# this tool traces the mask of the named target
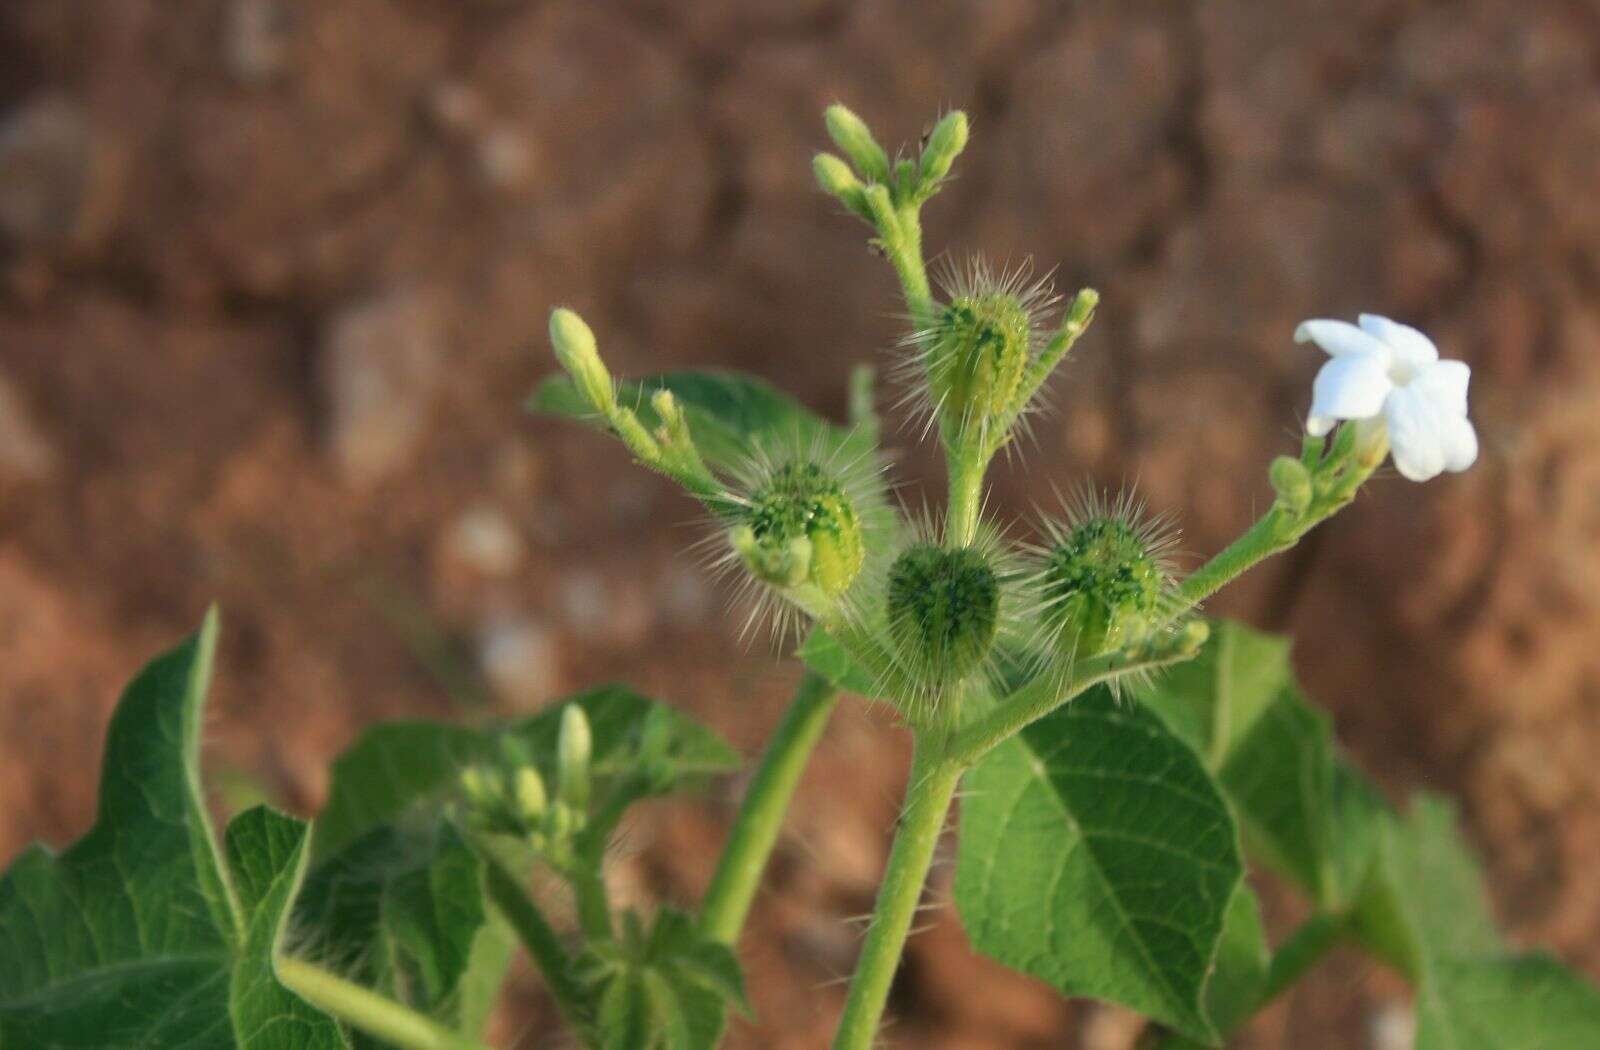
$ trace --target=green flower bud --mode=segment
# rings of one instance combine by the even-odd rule
[[[1163,555],[1164,541],[1150,531],[1115,515],[1095,515],[1056,536],[1037,578],[1042,606],[1041,619],[1057,651],[1064,656],[1088,657],[1138,641],[1158,618],[1169,582]]]
[[[542,820],[547,810],[548,800],[544,782],[537,770],[530,766],[523,766],[515,773],[515,796],[518,815],[525,824],[534,824]]]
[[[921,174],[925,181],[935,182],[944,178],[948,173],[955,159],[967,146],[969,130],[967,117],[964,112],[957,110],[946,115],[935,127],[928,138],[920,159]]]
[[[558,764],[558,797],[575,811],[584,813],[588,804],[590,789],[590,764],[592,748],[591,728],[585,712],[579,704],[571,703],[563,709],[557,741]]]
[[[1272,463],[1269,470],[1269,477],[1280,504],[1290,513],[1296,516],[1306,513],[1313,497],[1313,485],[1310,471],[1301,460],[1288,456],[1278,456]]]
[[[998,630],[1001,582],[990,559],[976,546],[951,550],[921,543],[902,552],[890,569],[887,593],[887,614],[901,664],[922,689],[935,690],[958,683],[977,669],[989,653]]]
[[[478,810],[487,811],[498,809],[503,804],[502,787],[498,773],[481,766],[469,766],[461,771],[458,777],[458,786],[470,805]]]
[[[828,107],[825,113],[825,123],[830,137],[865,180],[881,183],[888,181],[890,169],[887,154],[876,141],[865,123],[847,107],[837,103]]]
[[[813,170],[819,187],[831,196],[843,198],[850,193],[860,194],[863,185],[848,165],[840,158],[830,153],[820,152],[813,158]]]
[[[550,337],[557,357],[589,404],[602,414],[609,415],[616,409],[614,386],[610,375],[599,355],[595,338],[592,331],[579,315],[570,309],[558,308],[552,312],[549,324]]]
[[[855,580],[865,560],[866,548],[858,512],[844,485],[820,464],[795,460],[774,469],[751,495],[740,524],[730,530],[730,541],[754,576],[776,587],[787,588],[811,584],[829,599],[838,599]]]

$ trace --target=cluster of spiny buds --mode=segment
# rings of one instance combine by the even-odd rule
[[[591,792],[592,733],[586,713],[577,703],[563,708],[557,741],[555,798],[550,798],[546,784],[524,742],[510,733],[500,738],[500,761],[477,763],[462,770],[457,780],[466,823],[476,830],[518,837],[539,853],[558,861],[570,851],[573,836],[582,830],[588,818]]]

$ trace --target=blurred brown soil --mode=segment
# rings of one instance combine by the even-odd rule
[[[6,0],[0,27],[0,858],[35,838],[66,842],[92,818],[95,756],[119,684],[217,600],[227,618],[206,761],[306,814],[324,797],[327,761],[374,719],[532,709],[583,684],[619,678],[684,706],[754,753],[781,711],[794,668],[748,645],[684,548],[698,535],[690,505],[596,435],[522,415],[519,400],[550,367],[541,333],[552,303],[584,311],[620,372],[713,364],[759,372],[834,412],[851,362],[886,359],[900,326],[891,278],[856,226],[811,187],[823,105],[843,98],[892,139],[914,139],[941,105],[972,112],[973,149],[927,219],[932,249],[1055,266],[1061,284],[1102,290],[1101,318],[1053,389],[1058,411],[1038,429],[1039,449],[999,473],[998,506],[1013,513],[1077,477],[1138,484],[1155,508],[1179,510],[1195,557],[1221,546],[1266,501],[1265,462],[1292,444],[1317,357],[1288,340],[1297,320],[1374,309],[1421,325],[1472,366],[1484,458],[1472,473],[1419,488],[1390,477],[1307,544],[1220,598],[1215,610],[1297,633],[1299,670],[1358,760],[1397,796],[1423,785],[1458,795],[1511,934],[1600,975],[1600,309],[1600,10],[1589,0],[1217,0],[880,2],[737,0]],[[809,774],[743,950],[761,1021],[735,1031],[735,1047],[820,1047],[836,1015],[901,788],[906,742],[887,712],[843,709]],[[1073,1004],[973,956],[946,908],[915,941],[895,995],[891,1046],[1126,1048],[1138,1027],[1119,1011]],[[1403,1045],[1403,988],[1354,956],[1340,957],[1253,1027],[1241,1046],[1307,1048]],[[704,886],[741,783],[639,815],[616,862],[617,889],[638,901],[689,900]],[[530,975],[513,984],[499,1046],[565,1046]],[[937,483],[936,461],[908,447],[905,477]],[[1268,887],[1273,923],[1293,921],[1294,903]],[[948,900],[948,866],[930,892]]]

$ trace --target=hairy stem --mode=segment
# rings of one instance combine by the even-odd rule
[[[306,962],[280,956],[274,962],[275,975],[284,986],[314,1006],[360,1030],[403,1050],[488,1050],[482,1043],[451,1031],[428,1018],[379,994]]]
[[[885,251],[900,281],[904,297],[916,328],[922,330],[931,327],[934,321],[932,296],[923,256],[919,210],[914,205],[897,209],[895,213],[896,222],[894,231],[880,230]]]
[[[983,482],[989,458],[975,443],[958,440],[946,445],[949,491],[946,520],[946,544],[952,547],[966,547],[975,540],[983,498]]]
[[[816,673],[806,671],[787,712],[769,744],[743,801],[712,881],[701,905],[700,927],[705,936],[730,946],[737,941],[780,831],[781,825],[804,769],[837,704],[838,692],[831,682]]]
[[[835,1036],[834,1050],[868,1050],[872,1047],[926,878],[962,768],[947,758],[939,742],[919,733],[905,803],[870,927],[850,987],[845,1009]]]
[[[962,728],[953,739],[949,753],[950,759],[964,768],[976,762],[997,745],[1093,686],[1139,671],[1150,670],[1189,659],[1198,651],[1206,636],[1205,624],[1196,622],[1161,648],[1135,653],[1116,651],[1081,661],[1065,684],[1049,676],[1036,679],[1005,697],[979,717]]]
[[[490,851],[478,850],[485,865],[487,892],[541,971],[559,1012],[568,1023],[582,1032],[589,1024],[584,998],[572,958],[516,877]]]
[[[602,874],[598,866],[580,862],[565,873],[573,890],[580,927],[586,940],[601,942],[612,940],[614,934],[609,902]]]

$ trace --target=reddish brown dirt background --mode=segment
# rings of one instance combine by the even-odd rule
[[[91,821],[97,752],[120,683],[218,600],[227,619],[206,758],[223,801],[258,790],[305,814],[324,797],[327,760],[376,718],[531,710],[580,685],[620,678],[684,706],[754,753],[781,711],[794,667],[747,646],[689,556],[691,506],[596,435],[522,415],[519,400],[551,366],[542,330],[552,303],[583,310],[619,372],[715,364],[761,373],[834,412],[851,362],[886,359],[900,329],[891,274],[809,177],[824,104],[843,98],[892,140],[915,139],[941,105],[968,108],[975,132],[958,180],[927,211],[930,247],[1038,262],[1105,294],[1099,321],[1053,388],[1060,411],[1039,430],[1040,450],[998,477],[999,506],[1012,512],[1077,477],[1137,482],[1156,508],[1181,511],[1191,553],[1215,551],[1266,502],[1265,463],[1292,444],[1318,355],[1289,341],[1298,319],[1373,309],[1420,324],[1471,365],[1484,457],[1472,473],[1417,488],[1392,476],[1300,549],[1226,594],[1216,609],[1298,635],[1298,667],[1358,758],[1396,797],[1422,784],[1459,795],[1509,930],[1600,972],[1600,231],[1600,9],[1590,0],[1220,0],[885,2],[826,0],[7,0],[0,8],[0,858],[35,838],[66,842]],[[822,1046],[838,1008],[898,797],[907,747],[890,717],[849,705],[831,729],[806,782],[744,948],[761,1020],[730,1040],[740,1048]],[[948,908],[915,940],[894,997],[891,1046],[1126,1048],[1138,1025],[1119,1011],[1073,1003],[972,957]],[[1251,1047],[1404,1047],[1404,989],[1352,955],[1336,958],[1241,1040]],[[613,871],[619,891],[645,904],[700,892],[741,784],[638,817]],[[497,1046],[565,1047],[530,974],[513,983]],[[936,461],[908,451],[905,476],[936,481]],[[1295,918],[1289,897],[1270,894],[1276,924]]]

